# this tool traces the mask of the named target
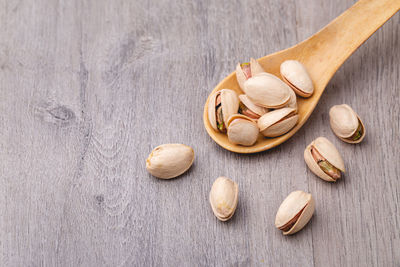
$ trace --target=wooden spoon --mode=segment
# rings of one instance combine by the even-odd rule
[[[309,98],[297,98],[299,118],[298,124],[290,131],[284,135],[274,138],[265,138],[260,135],[255,145],[247,147],[231,144],[228,140],[227,135],[215,131],[211,126],[208,120],[208,115],[207,108],[210,97],[209,96],[206,102],[203,115],[204,125],[211,138],[222,147],[233,152],[242,153],[253,153],[267,150],[281,144],[292,136],[299,130],[309,117],[317,104],[327,84],[338,69],[352,53],[392,16],[400,9],[400,0],[360,0],[317,33],[306,40],[292,47],[258,59],[259,62],[265,71],[273,74],[281,78],[279,69],[282,62],[289,59],[295,59],[303,63],[306,67],[314,83],[314,94]],[[211,93],[225,88],[234,90],[239,94],[243,94],[237,82],[235,73],[233,72],[218,84]]]

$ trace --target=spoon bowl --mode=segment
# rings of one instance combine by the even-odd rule
[[[239,94],[244,94],[237,83],[235,71],[229,75],[218,84],[210,94],[204,106],[203,119],[205,128],[210,136],[217,144],[230,151],[240,153],[254,153],[264,151],[272,148],[282,143],[290,138],[302,127],[309,117],[317,104],[326,86],[337,70],[353,52],[375,32],[380,27],[400,9],[400,1],[396,0],[360,0],[325,27],[317,33],[306,40],[290,48],[263,57],[257,60],[265,71],[274,75],[282,79],[280,72],[280,64],[286,60],[292,59],[300,61],[306,68],[314,84],[314,92],[312,96],[308,98],[297,97],[298,110],[299,120],[295,127],[285,134],[275,138],[265,138],[260,134],[256,142],[253,146],[247,147],[233,144],[228,141],[227,135],[214,130],[208,120],[208,104],[211,94],[222,89],[231,89],[235,91]]]

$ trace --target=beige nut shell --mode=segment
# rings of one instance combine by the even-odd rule
[[[260,116],[261,116],[268,112],[269,110],[266,108],[255,105],[245,94],[241,94],[240,96],[239,94],[239,100],[250,110]]]
[[[280,108],[284,106],[289,102],[290,98],[290,87],[287,85],[277,77],[271,74],[263,72],[253,76],[245,82],[243,90],[250,100],[257,105],[267,108]]]
[[[275,220],[275,225],[278,229],[285,225],[289,222],[302,210],[303,210],[301,214],[294,225],[287,231],[282,234],[287,235],[293,234],[301,230],[308,222],[311,218],[314,212],[315,208],[315,203],[313,198],[311,194],[301,191],[295,191],[290,193],[286,198],[281,204],[277,212]]]
[[[231,143],[246,146],[252,146],[257,140],[259,132],[259,129],[255,121],[248,117],[241,114],[233,114],[228,120],[227,125],[228,129],[227,131],[228,139]]]
[[[237,206],[238,202],[238,187],[237,183],[226,177],[218,177],[214,182],[210,191],[209,198],[210,204],[214,214],[219,220],[224,221],[228,220],[233,216]]]
[[[299,119],[297,114],[286,119],[283,119],[297,111],[293,108],[282,108],[275,110],[271,111],[265,114],[259,118],[257,123],[261,133],[267,137],[274,137],[279,136],[284,134],[294,127]]]
[[[297,102],[297,100],[295,92],[290,88],[290,97],[289,101],[285,107],[287,107],[292,108],[296,110],[296,112],[298,111]]]
[[[332,107],[329,112],[330,120],[330,125],[332,130],[338,138],[339,137],[342,141],[349,143],[360,143],[364,138],[366,133],[364,125],[362,121],[357,114],[351,107],[346,104],[336,105]],[[348,139],[356,132],[360,123],[362,128],[363,133],[361,137],[357,140]]]
[[[311,142],[306,148],[304,152],[304,158],[307,165],[313,173],[322,179],[331,182],[335,182],[335,180],[324,172],[317,163],[314,159],[311,153],[311,146],[314,146],[318,151],[326,160],[343,173],[345,173],[345,168],[343,160],[340,154],[336,148],[329,140],[324,137],[319,137]]]
[[[236,67],[236,75],[238,83],[241,89],[243,90],[245,81],[247,80],[246,76],[243,71],[240,63],[238,63]],[[251,58],[249,63],[252,76],[256,75],[262,72],[264,72],[264,70],[258,62],[258,61],[253,58]]]
[[[156,177],[164,179],[168,179],[176,177],[182,174],[188,170],[191,166],[194,160],[194,153],[193,149],[189,146],[182,144],[164,144],[154,148],[148,157],[146,161],[146,168],[149,173]]]
[[[220,93],[221,95],[221,104],[223,115],[223,119],[225,123],[230,116],[237,113],[239,108],[239,100],[237,95],[235,91],[228,89],[223,89],[221,90],[216,92],[210,96],[210,100],[208,104],[208,118],[210,123],[214,130],[218,131],[216,121],[215,106],[217,94]]]
[[[312,95],[314,90],[313,83],[308,72],[303,64],[296,60],[286,60],[281,64],[280,69],[281,75],[284,81],[300,96],[304,97],[308,97]]]

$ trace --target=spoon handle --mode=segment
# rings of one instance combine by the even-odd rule
[[[326,80],[320,80],[321,83],[326,85],[334,74],[350,55],[393,15],[400,9],[400,0],[360,0],[355,4],[314,35],[300,45],[304,45],[302,50],[307,54],[309,62],[318,62],[324,64],[318,64],[318,69],[313,70],[314,74],[318,77]]]

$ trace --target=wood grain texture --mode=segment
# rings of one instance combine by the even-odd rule
[[[102,1],[0,0],[0,266],[400,266],[400,168],[400,120],[400,17],[398,13],[370,38],[339,70],[329,84],[310,119],[291,140],[270,151],[251,155],[239,155],[223,150],[210,139],[203,128],[202,115],[204,101],[213,87],[235,68],[236,63],[251,57],[259,57],[290,46],[307,38],[353,4],[350,0],[325,1],[309,0],[305,6],[296,1],[170,1]],[[192,145],[196,154],[195,162],[188,173],[177,179],[166,181],[153,178],[145,171],[145,158],[156,145],[174,142]],[[307,169],[302,156],[305,146],[321,134],[331,140],[342,153],[348,171],[344,179],[336,184],[329,184],[317,178]],[[293,190],[304,190],[312,193],[316,201],[316,213],[308,225],[296,235],[285,238],[274,226],[275,213],[282,200]],[[350,145],[342,142],[330,131],[328,111],[331,106],[342,103],[350,104],[364,121],[368,134],[360,145]],[[208,203],[208,194],[214,179],[221,175],[229,176],[239,184],[239,203],[235,216],[228,223],[221,223],[214,216]]]

